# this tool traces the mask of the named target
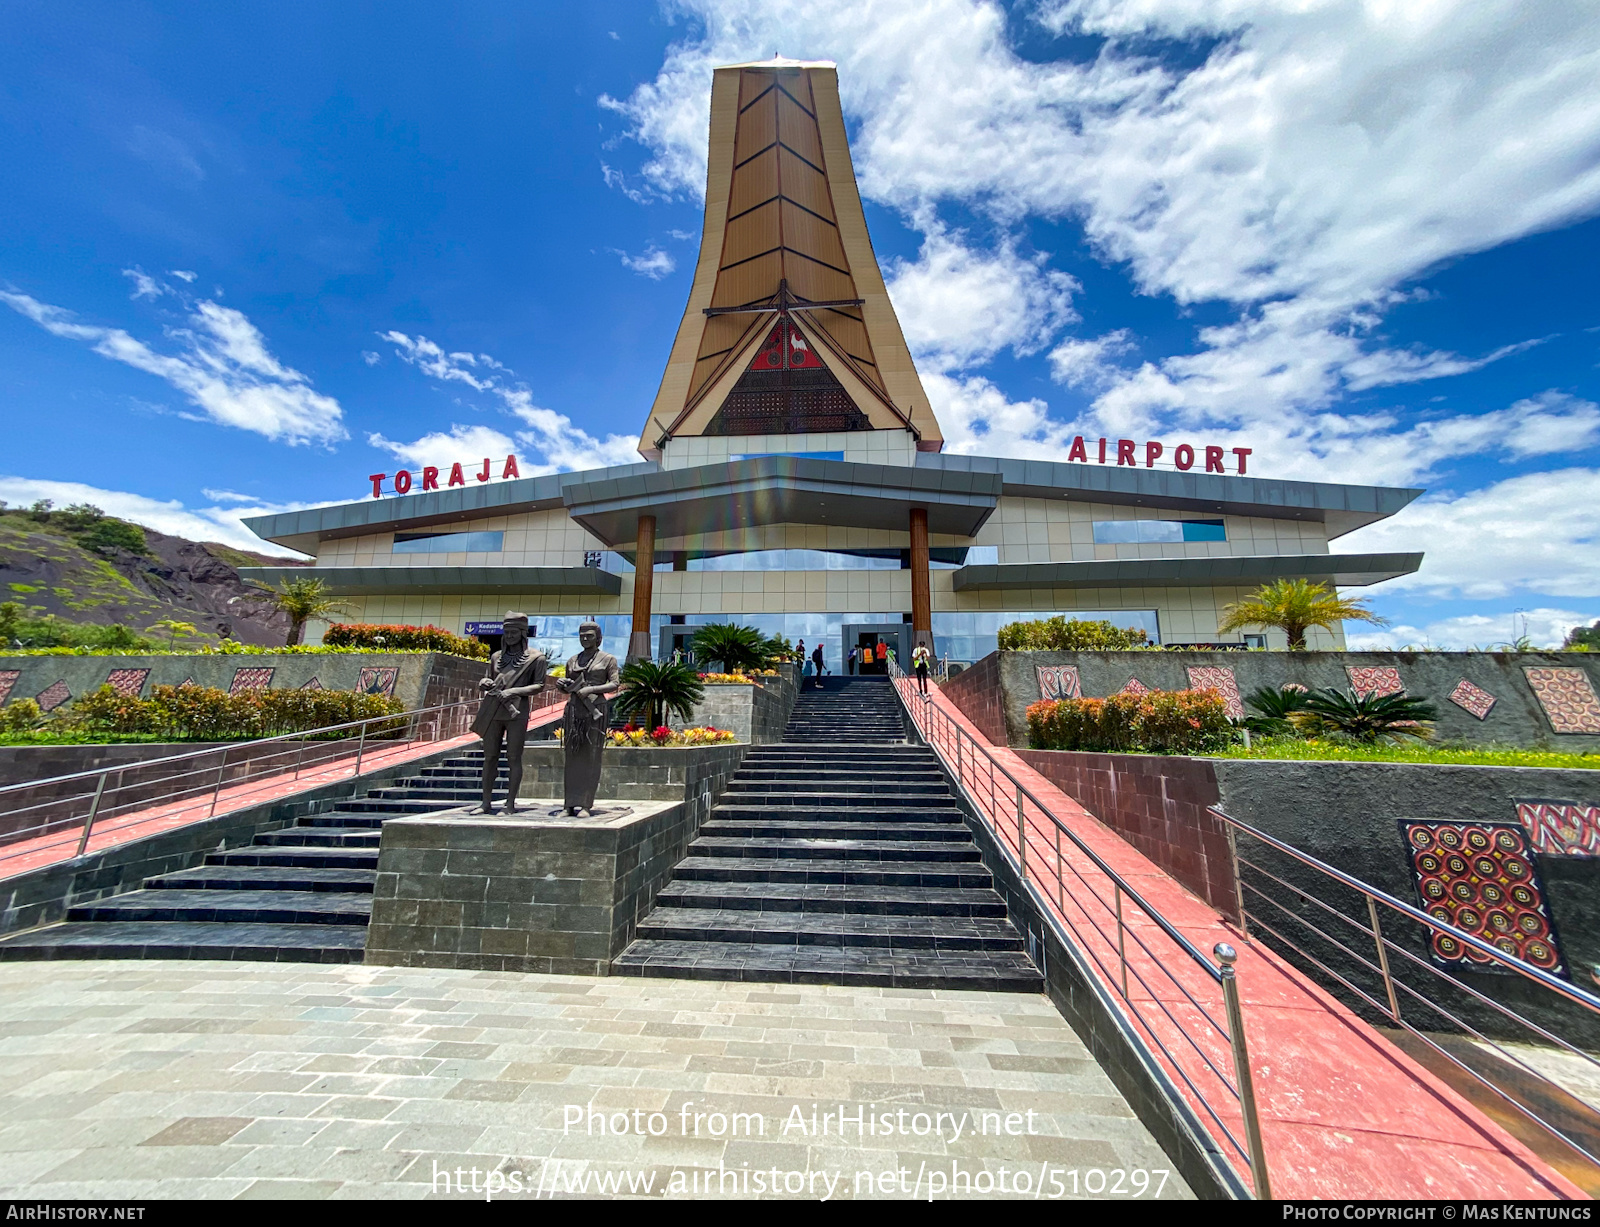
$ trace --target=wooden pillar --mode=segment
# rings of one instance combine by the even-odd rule
[[[626,660],[650,659],[652,655],[650,632],[655,554],[656,520],[655,515],[641,515],[638,520],[631,633]]]
[[[927,510],[923,508],[912,508],[910,512],[910,551],[913,646],[925,644],[932,650],[933,646],[931,627],[931,599]],[[910,661],[904,661],[902,667],[909,668]]]

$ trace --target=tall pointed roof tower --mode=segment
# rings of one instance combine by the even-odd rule
[[[919,451],[941,451],[943,440],[905,342],[868,235],[844,127],[835,64],[778,59],[717,68],[713,79],[706,202],[701,248],[689,300],[638,449],[647,459],[660,460],[670,439],[706,435],[784,435],[863,430],[909,431]]]

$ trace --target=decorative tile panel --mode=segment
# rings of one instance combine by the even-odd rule
[[[1132,694],[1141,696],[1150,692],[1150,688],[1143,683],[1136,677],[1131,677],[1127,683],[1122,687],[1120,693]]]
[[[1462,678],[1449,696],[1450,701],[1468,712],[1480,721],[1485,720],[1497,701],[1497,697],[1467,680]]]
[[[1600,857],[1600,805],[1554,800],[1518,800],[1515,804],[1519,821],[1530,837],[1534,850],[1542,854],[1584,857]]]
[[[398,667],[364,667],[359,670],[357,690],[364,694],[392,697],[399,672]]]
[[[58,680],[36,696],[36,700],[41,710],[48,712],[57,708],[68,701],[72,696],[65,680]]]
[[[1398,668],[1391,666],[1345,666],[1352,690],[1361,698],[1372,696],[1380,697],[1405,692]]]
[[[229,692],[236,695],[248,691],[269,688],[275,672],[274,667],[249,667],[236,669]]]
[[[314,676],[309,680],[297,689],[304,690],[322,690],[323,686],[318,677]]]
[[[1195,690],[1210,689],[1217,691],[1223,698],[1228,718],[1243,719],[1245,713],[1237,681],[1232,668],[1224,666],[1194,666],[1187,669],[1190,688]]]
[[[9,697],[12,690],[21,676],[21,670],[0,670],[0,704],[4,703]]]
[[[1423,907],[1429,914],[1542,969],[1565,976],[1567,972],[1528,837],[1521,826],[1493,823],[1399,821]],[[1493,961],[1448,934],[1430,934],[1434,960],[1446,965],[1494,968]]]
[[[1600,700],[1586,671],[1577,667],[1541,667],[1525,666],[1524,671],[1529,684],[1556,733],[1600,734]]]
[[[1061,666],[1036,666],[1036,674],[1042,699],[1050,701],[1082,698],[1081,683],[1078,667],[1073,665]]]
[[[110,670],[106,683],[121,695],[138,698],[151,671],[147,669],[125,668]]]

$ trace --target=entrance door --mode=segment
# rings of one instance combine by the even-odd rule
[[[870,624],[846,624],[841,627],[841,669],[847,668],[845,663],[852,648],[857,650],[857,674],[882,676],[888,672],[887,661],[879,659],[877,649],[880,643],[893,650],[897,661],[903,669],[908,667],[911,625],[903,623],[874,623]]]

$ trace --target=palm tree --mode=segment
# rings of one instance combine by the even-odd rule
[[[697,661],[719,661],[726,672],[740,672],[764,667],[768,658],[767,640],[760,632],[751,627],[729,623],[713,623],[698,627],[691,641],[691,647]]]
[[[322,578],[303,577],[298,579],[280,581],[279,586],[268,590],[275,608],[289,616],[292,623],[286,639],[286,646],[294,646],[300,643],[306,622],[312,618],[348,614],[348,606],[330,595]]]
[[[695,671],[687,666],[670,662],[658,663],[641,658],[625,666],[620,675],[622,689],[614,703],[614,709],[618,715],[629,716],[644,711],[648,728],[654,730],[666,714],[675,715],[685,721],[692,719],[695,707],[704,700],[705,690]]]
[[[175,639],[180,635],[187,638],[195,634],[197,630],[197,624],[170,619],[160,619],[146,630],[153,631],[166,631],[169,635],[169,651],[175,651]]]
[[[1306,633],[1313,626],[1332,631],[1340,621],[1358,621],[1387,626],[1387,621],[1367,608],[1363,599],[1343,598],[1323,584],[1300,579],[1281,579],[1265,585],[1245,599],[1226,606],[1217,632],[1225,633],[1253,626],[1283,630],[1287,636],[1289,650],[1306,650]]]
[[[1307,693],[1302,709],[1290,717],[1299,728],[1309,733],[1327,733],[1365,743],[1375,742],[1380,738],[1399,740],[1407,737],[1430,738],[1433,732],[1432,722],[1437,718],[1437,709],[1425,699],[1400,693],[1387,695],[1346,693],[1330,688]]]

